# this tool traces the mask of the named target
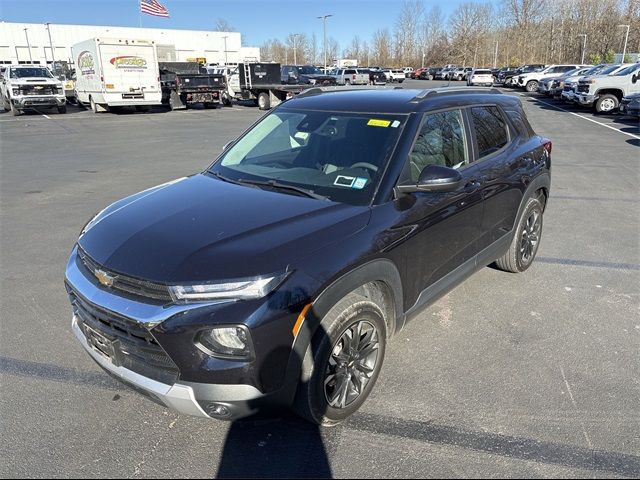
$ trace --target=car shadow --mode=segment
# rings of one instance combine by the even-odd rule
[[[332,478],[332,473],[324,438],[337,434],[338,428],[326,428],[302,419],[290,412],[289,406],[294,399],[288,395],[281,406],[271,406],[267,409],[258,401],[249,402],[249,409],[258,412],[252,417],[234,421],[228,430],[218,468],[217,478]],[[305,316],[295,340],[302,340],[302,344],[308,343],[307,339],[313,338],[311,345],[312,358],[318,345],[329,337],[321,325],[315,329],[310,326],[320,322],[310,309]],[[299,383],[298,390],[307,389],[308,381],[300,380],[304,353],[297,353],[294,342],[294,349],[287,349],[289,377],[285,378],[285,384]],[[271,376],[269,371],[282,357],[283,352],[276,349],[262,363],[262,371],[259,377]],[[325,411],[316,413],[323,416]]]

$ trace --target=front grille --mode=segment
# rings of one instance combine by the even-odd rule
[[[78,255],[82,263],[89,273],[95,276],[97,271],[101,271],[113,278],[113,282],[110,288],[148,299],[160,300],[164,302],[168,302],[172,301],[168,287],[164,285],[138,279],[110,271],[99,264],[94,260],[78,245]]]
[[[114,365],[123,367],[157,381],[171,385],[175,383],[179,374],[178,368],[146,328],[137,322],[91,304],[83,299],[68,287],[68,292],[74,313],[78,319],[79,325],[90,345],[101,354],[107,357]],[[95,343],[90,340],[95,334],[91,330],[102,336],[108,345],[101,345],[96,348]]]
[[[50,85],[46,84],[42,85],[35,84],[33,85],[22,85],[20,88],[22,95],[53,95],[57,94],[57,87]]]
[[[565,84],[564,88],[563,86],[563,91],[566,92],[571,91],[573,89],[572,85],[567,85]]]

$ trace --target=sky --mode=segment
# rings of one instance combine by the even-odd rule
[[[270,38],[284,39],[288,33],[304,33],[310,36],[315,32],[320,43],[322,38],[322,21],[315,18],[322,15],[333,14],[327,21],[327,36],[335,38],[344,49],[356,34],[363,40],[368,40],[378,28],[392,28],[402,4],[400,0],[159,0],[169,11],[172,18],[166,19],[143,15],[142,27],[211,30],[219,17],[225,19],[241,33],[245,46],[259,46]],[[138,27],[139,23],[139,0],[0,0],[0,20],[12,22],[109,25]],[[446,16],[465,0],[424,0],[425,6],[438,5]]]

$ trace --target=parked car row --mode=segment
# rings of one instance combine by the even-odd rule
[[[610,113],[618,111],[629,115],[640,116],[640,63],[632,64],[602,64],[586,67],[582,66],[568,71],[563,74],[543,77],[538,83],[537,93],[562,100],[567,103],[580,105],[584,107],[592,108],[597,113]]]

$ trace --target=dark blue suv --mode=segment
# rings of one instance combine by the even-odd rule
[[[307,419],[325,425],[336,424],[357,410],[368,396],[380,372],[387,343],[418,312],[478,270],[491,263],[508,272],[522,272],[531,265],[540,244],[543,214],[550,190],[551,142],[534,134],[518,98],[487,89],[453,88],[429,90],[359,90],[328,92],[315,88],[286,102],[262,118],[238,138],[203,172],[140,192],[106,207],[87,223],[73,249],[66,270],[66,285],[73,308],[72,330],[92,358],[109,373],[160,403],[187,414],[224,419],[245,417],[273,406],[290,406]]]

